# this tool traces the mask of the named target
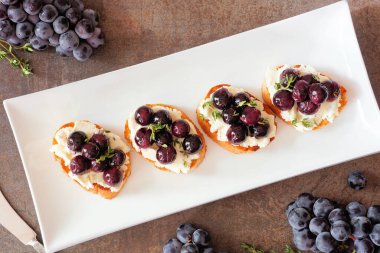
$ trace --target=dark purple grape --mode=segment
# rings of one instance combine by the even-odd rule
[[[46,40],[42,39],[35,35],[34,34],[31,38],[30,36],[29,42],[32,46],[35,49],[40,51],[45,50],[48,48],[49,44],[48,40]]]
[[[58,11],[54,5],[48,4],[43,6],[39,13],[39,17],[41,21],[49,23],[52,23],[58,16]]]
[[[231,125],[228,130],[227,133],[227,138],[230,143],[235,144],[239,144],[243,142],[246,138],[247,132],[247,128],[244,126],[237,124],[235,125]]]
[[[83,132],[77,131],[70,134],[70,136],[68,138],[67,145],[70,150],[76,152],[80,152],[82,148],[82,147],[86,142],[86,138],[87,140],[86,134]]]
[[[240,121],[244,123],[244,124],[248,126],[252,126],[258,123],[261,115],[261,112],[257,109],[253,107],[247,106],[243,109],[241,116],[240,117]]]
[[[210,241],[211,239],[209,234],[206,230],[200,229],[198,229],[193,233],[192,238],[192,242],[198,246],[200,246],[205,247],[210,245]]]
[[[233,105],[236,107],[241,106],[244,102],[248,103],[250,100],[250,99],[249,95],[245,92],[240,92],[236,94],[233,97]]]
[[[173,162],[176,158],[177,152],[175,148],[173,146],[169,145],[167,146],[163,146],[159,147],[156,153],[156,160],[163,164],[169,164]]]
[[[28,15],[27,14],[22,7],[22,5],[20,4],[15,4],[17,5],[12,5],[8,7],[7,13],[8,17],[11,21],[15,23],[19,23],[23,22],[27,19]]]
[[[37,23],[35,27],[35,35],[44,40],[48,40],[49,38],[53,36],[54,32],[53,28],[52,28],[51,24],[41,21]]]
[[[20,39],[24,39],[28,38],[32,35],[34,26],[30,23],[28,22],[24,22],[22,23],[18,23],[16,26],[16,36]]]
[[[376,246],[380,246],[380,224],[377,224],[373,227],[372,231],[369,236],[371,240]]]
[[[367,210],[365,206],[359,202],[355,201],[350,203],[346,206],[346,211],[347,211],[349,216],[351,219],[358,216],[366,216]]]
[[[56,54],[62,57],[73,57],[73,51],[70,51],[64,50],[59,44],[56,48]]]
[[[56,7],[60,14],[64,14],[68,8],[69,9],[71,7],[70,2],[69,0],[54,0],[54,6]]]
[[[154,124],[158,124],[171,126],[172,122],[171,116],[167,110],[159,109],[161,110],[156,111],[153,115],[152,120]]]
[[[339,84],[334,81],[330,80],[322,83],[321,86],[325,91],[327,94],[327,99],[326,101],[330,102],[334,101],[339,97],[340,93],[340,88]]]
[[[79,174],[89,169],[91,164],[89,160],[84,157],[80,155],[78,155],[71,159],[70,164],[70,169],[73,174]]]
[[[324,253],[329,253],[333,251],[337,245],[337,243],[334,238],[333,238],[329,232],[323,232],[319,234],[316,239],[316,246],[318,250]]]
[[[7,42],[15,46],[21,46],[25,44],[25,40],[18,38],[14,32],[12,35],[7,37]]]
[[[186,224],[182,224],[177,228],[176,233],[176,235],[179,241],[184,244],[192,241],[192,235],[196,229],[192,224],[184,223]]]
[[[136,132],[135,139],[134,138],[135,142],[140,148],[149,148],[153,143],[151,140],[151,136],[152,132],[150,129],[146,128],[141,128]]]
[[[317,235],[323,232],[327,232],[330,231],[330,226],[329,222],[325,219],[320,217],[315,217],[310,220],[309,227],[310,231],[316,235]]]
[[[228,89],[224,88],[220,88],[212,94],[212,99],[213,105],[217,108],[222,110],[226,108],[230,105],[232,100],[232,96]]]
[[[334,239],[338,241],[346,241],[349,237],[351,233],[351,229],[349,224],[347,222],[340,220],[338,221],[337,221],[332,224],[330,232]]]
[[[294,105],[294,101],[295,102],[292,97],[292,93],[286,90],[280,90],[276,92],[273,97],[273,104],[281,110],[284,111],[292,109]]]
[[[82,146],[82,155],[86,158],[90,160],[93,160],[99,157],[100,153],[100,149],[99,148],[96,144],[92,143],[87,143]]]
[[[199,253],[199,249],[198,248],[195,244],[191,243],[186,243],[186,244],[182,246],[180,253]]]
[[[175,238],[172,239],[168,240],[165,244],[163,248],[163,253],[181,253],[182,243]]]
[[[315,104],[320,104],[324,102],[326,100],[327,96],[325,89],[323,89],[319,83],[313,83],[315,84],[311,84],[309,90],[309,95],[310,101],[314,103]]]
[[[0,23],[0,38],[2,39],[6,39],[13,34],[14,30],[13,31],[13,26],[10,20],[1,20]]]
[[[95,28],[95,30],[93,36],[86,40],[90,45],[93,48],[97,48],[103,45],[104,45],[105,41],[105,36],[103,32],[102,32],[100,28]]]
[[[293,98],[295,102],[300,102],[305,101],[308,97],[309,88],[309,84],[305,81],[304,80],[300,80],[295,83],[292,93],[292,98]]]
[[[267,123],[260,122],[253,126],[249,126],[249,132],[251,137],[252,137],[258,138],[266,136],[268,132],[270,125]]]
[[[89,141],[91,143],[92,143],[96,144],[99,148],[101,153],[105,152],[108,148],[109,144],[109,141],[107,137],[103,134],[93,134]]]
[[[222,111],[222,115],[223,121],[227,124],[232,124],[238,122],[240,115],[237,109],[233,108],[234,107],[231,107],[227,108]]]
[[[23,7],[26,13],[28,13],[30,15],[34,15],[38,14],[43,5],[43,1],[41,0],[23,0]]]
[[[299,75],[297,71],[295,69],[289,68],[287,69],[285,69],[280,75],[280,79],[283,80],[283,85],[285,88],[288,84],[288,80],[293,80],[293,81],[290,85],[299,79]]]
[[[313,103],[314,102],[309,101],[305,101],[298,103],[298,111],[299,111],[304,114],[309,115],[311,115],[316,114],[320,107],[321,106]]]
[[[59,46],[59,39],[60,35],[58,34],[54,34],[54,35],[50,37],[48,41],[49,41],[49,45],[53,47],[55,47]]]
[[[365,238],[366,239],[359,240],[355,240],[355,244],[354,242],[355,248],[355,252],[358,253],[373,253],[374,251],[374,246],[372,242],[369,239]]]
[[[173,122],[171,127],[171,131],[174,136],[179,138],[183,138],[187,136],[190,132],[190,126],[187,121],[183,120],[178,120],[174,122]]]
[[[349,220],[348,216],[347,211],[341,208],[337,208],[333,210],[332,210],[328,216],[328,221],[329,219],[330,224],[334,224],[334,222],[339,221],[344,221],[348,222]]]
[[[84,5],[82,0],[70,0],[71,7],[75,8],[81,11],[81,13],[84,9]]]
[[[0,2],[4,4],[5,5],[12,5],[17,4],[19,0],[0,0]]]
[[[83,18],[85,18],[91,20],[93,22],[94,26],[97,26],[99,22],[99,15],[95,10],[91,9],[85,9],[83,12]]]
[[[161,130],[155,134],[155,141],[158,146],[168,145],[172,145],[173,141],[173,137],[172,136],[169,132],[165,130]]]
[[[91,56],[93,52],[93,49],[85,42],[81,42],[80,45],[73,50],[73,55],[75,59],[81,62],[84,62],[88,60]]]
[[[374,205],[370,207],[369,206],[367,213],[367,217],[371,220],[372,224],[379,224],[380,222],[380,205]]]
[[[91,170],[95,171],[96,172],[103,172],[109,168],[109,164],[107,160],[97,162],[99,161],[95,160],[92,160],[91,163]]]
[[[4,4],[0,3],[0,21],[3,20],[4,20],[8,19],[7,10],[7,8]]]
[[[150,124],[152,120],[152,115],[153,113],[150,107],[146,106],[141,106],[136,110],[134,118],[137,123],[143,126],[146,126]]]
[[[305,208],[301,208],[297,207],[290,212],[288,217],[288,221],[292,228],[299,230],[307,227],[310,220],[311,220],[311,216],[309,212]]]
[[[53,28],[55,33],[60,34],[64,33],[65,32],[69,29],[69,21],[66,17],[60,16],[53,22]]]
[[[103,178],[106,184],[111,185],[109,186],[114,186],[118,184],[122,179],[122,174],[118,167],[111,167],[111,168],[103,172]]]
[[[348,177],[348,185],[353,189],[357,190],[361,190],[366,186],[367,180],[364,176],[360,171],[353,171]]]
[[[70,30],[69,31],[61,35],[60,34],[59,43],[61,48],[66,51],[72,51],[79,46],[79,39],[75,32]]]
[[[114,154],[109,160],[109,164],[112,166],[121,166],[124,162],[126,158],[126,157],[125,153],[121,150],[120,149],[116,149],[114,150]]]
[[[28,16],[27,20],[31,23],[35,25],[36,24],[40,21],[39,15],[28,15]]]
[[[370,220],[366,217],[360,216],[356,216],[358,217],[353,217],[350,222],[352,226],[353,231],[352,232],[354,236],[358,239],[362,239],[368,236],[370,233],[372,229],[372,225]]]
[[[80,10],[76,8],[70,8],[66,11],[65,16],[69,21],[71,25],[76,25],[79,20],[82,19],[82,14]]]
[[[306,251],[310,251],[315,245],[316,240],[316,236],[312,233],[306,228],[299,231],[295,230],[293,230],[293,241],[295,245],[298,250]]]
[[[309,84],[316,83],[320,82],[315,78],[316,77],[312,74],[305,74],[307,75],[303,75],[300,79],[305,81]]]
[[[302,207],[310,211],[310,213],[313,209],[313,206],[316,200],[315,199],[313,195],[309,193],[301,193],[298,197],[296,201],[296,203],[298,207]]]
[[[298,207],[296,203],[295,202],[295,201],[291,202],[290,202],[287,207],[285,211],[286,216],[288,217],[290,212],[294,209]]]
[[[183,141],[182,146],[184,151],[189,154],[193,154],[199,152],[197,151],[201,150],[203,144],[201,138],[197,135],[188,135]]]
[[[87,39],[93,36],[95,29],[95,27],[91,20],[87,19],[82,19],[76,24],[75,29],[75,31],[77,34],[81,39]]]

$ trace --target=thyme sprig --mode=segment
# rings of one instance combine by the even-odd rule
[[[251,107],[256,107],[257,105],[257,104],[255,100],[252,100],[248,101],[241,101],[238,105],[238,107],[248,106]]]
[[[318,124],[313,120],[314,121],[307,119],[309,118],[305,118],[300,121],[296,120],[298,119],[296,117],[295,119],[291,121],[291,123],[294,127],[295,126],[299,123],[301,123],[304,127],[309,128],[313,127],[314,126]]]
[[[15,53],[15,51],[19,51],[21,50],[25,52],[30,53],[34,51],[30,44],[28,43],[27,43],[22,46],[15,46],[2,39],[0,39],[0,60],[5,60],[9,62],[12,67],[20,69],[23,76],[28,76],[32,74],[33,74],[32,69],[30,66],[29,62],[18,57]]]
[[[222,114],[219,110],[214,108],[212,105],[212,101],[208,101],[204,103],[203,102],[202,108],[210,107],[211,111],[212,118],[213,118],[215,122],[218,118],[222,118]],[[205,115],[202,115],[200,116],[203,121],[204,121],[205,117]]]
[[[260,249],[255,249],[257,248],[253,245],[248,244],[246,243],[242,243],[241,246],[241,248],[245,250],[248,253],[265,253],[265,251]],[[297,251],[293,249],[293,248],[288,245],[286,245],[283,252],[286,253],[302,253],[299,251]],[[270,253],[277,253],[273,250],[271,250]]]
[[[148,126],[148,129],[150,129],[152,133],[151,133],[150,137],[150,141],[155,141],[156,139],[156,133],[164,129],[167,129],[165,130],[170,131],[170,128],[168,124],[154,123],[153,123]]]
[[[275,83],[275,89],[278,90],[287,90],[291,92],[293,90],[294,82],[296,81],[297,77],[294,75],[286,75],[285,78],[282,78],[279,83]],[[286,86],[283,86],[283,83],[284,85],[286,80]]]
[[[95,161],[98,163],[104,161],[107,159],[108,159],[112,158],[115,154],[115,150],[111,148],[109,147],[111,146],[108,146],[107,151]]]

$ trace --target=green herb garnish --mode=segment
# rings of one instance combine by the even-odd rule
[[[291,121],[291,123],[294,127],[295,126],[299,123],[301,123],[304,127],[309,128],[314,127],[312,126],[317,125],[315,121],[312,121],[307,118],[302,119],[300,122],[299,122],[296,117],[295,119]]]
[[[287,90],[291,92],[292,90],[297,77],[293,75],[286,75],[285,78],[281,79],[280,82],[281,83],[275,83],[275,89],[278,90]],[[286,86],[284,87],[283,85],[285,82],[286,80]]]
[[[248,106],[251,107],[256,107],[257,105],[257,104],[255,100],[249,100],[251,101],[246,102],[248,101],[241,101],[238,105],[238,107]]]
[[[260,249],[256,249],[254,245],[251,245],[246,243],[242,243],[241,246],[241,248],[245,250],[248,253],[265,253],[265,251]],[[302,253],[299,251],[297,251],[293,249],[288,245],[286,245],[284,249],[284,253]],[[270,250],[270,253],[277,253],[273,250]]]
[[[185,159],[183,163],[185,167],[188,167],[188,163]]]
[[[205,115],[204,115],[201,113],[199,113],[199,118],[203,121],[205,121],[206,118]]]
[[[170,130],[169,125],[165,124],[157,123],[155,124],[150,124],[148,127],[152,132],[150,136],[150,141],[155,141],[156,139],[156,133],[164,129],[168,130],[168,131]]]
[[[0,39],[0,60],[7,60],[10,64],[12,67],[20,69],[23,76],[28,76],[32,74],[32,69],[29,64],[27,60],[24,60],[18,57],[14,52],[14,51],[19,50],[30,53],[34,51],[33,50],[30,44],[28,43],[20,47],[11,45],[11,44],[4,40]]]
[[[202,108],[204,108],[212,105],[212,101],[209,101],[205,102],[202,106]]]
[[[222,115],[220,111],[216,109],[215,108],[212,112],[212,116],[215,121],[219,118],[222,118]]]
[[[110,133],[112,131],[106,130],[103,131],[106,133]]]
[[[107,159],[112,158],[115,154],[115,150],[114,150],[108,146],[108,148],[106,152],[95,161],[98,163],[104,161]]]

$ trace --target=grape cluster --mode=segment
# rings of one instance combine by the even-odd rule
[[[186,223],[181,225],[177,228],[176,234],[176,238],[173,238],[167,241],[163,247],[163,253],[216,253],[217,251],[211,246],[210,241],[211,239],[209,234],[206,230],[199,228],[198,229],[191,224]]]
[[[104,35],[98,26],[99,20],[99,16],[97,12],[91,9],[85,9],[82,0],[0,0],[0,38],[15,46],[21,46],[28,42],[36,50],[45,50],[50,46],[55,47],[57,54],[64,57],[73,57],[77,60],[82,62],[87,60],[91,57],[93,50],[104,44],[105,40]]]
[[[356,253],[369,253],[380,252],[380,205],[373,205],[367,209],[364,205],[356,201],[351,202],[345,207],[333,201],[326,198],[316,198],[312,195],[308,193],[301,193],[295,201],[290,203],[286,209],[286,213],[288,220],[293,232],[293,240],[295,245],[299,250],[328,253],[331,252],[353,252],[354,249]]]

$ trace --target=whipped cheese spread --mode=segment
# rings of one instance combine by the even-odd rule
[[[307,115],[300,112],[296,109],[298,108],[297,103],[295,103],[292,109],[285,111],[281,111],[281,116],[285,121],[292,122],[292,125],[298,130],[303,132],[312,130],[321,123],[321,121],[325,119],[331,122],[339,115],[339,111],[341,96],[341,95],[334,101],[330,102],[326,101],[321,104],[318,112],[313,115]],[[265,79],[270,96],[272,100],[274,95],[277,91],[275,87],[275,83],[279,83],[281,74],[284,70],[292,67],[288,65],[285,65],[280,68],[275,67],[273,68],[268,68],[266,72]],[[324,82],[331,79],[324,75],[316,71],[312,66],[306,65],[299,65],[299,67],[294,69],[299,72],[301,76],[308,74],[311,74],[317,77],[320,83]],[[306,120],[309,124],[303,124]]]
[[[57,131],[55,135],[55,139],[58,143],[51,147],[50,151],[60,158],[64,160],[65,166],[70,166],[70,162],[72,158],[80,153],[75,153],[70,150],[67,145],[68,139],[71,134],[76,131],[80,131],[85,133],[88,139],[94,134],[101,133],[105,135],[108,139],[110,148],[115,149],[121,149],[124,153],[128,153],[130,150],[120,137],[114,134],[103,129],[98,129],[95,124],[87,121],[76,121],[73,127],[65,127]],[[72,179],[76,181],[80,184],[87,189],[95,188],[93,184],[97,184],[109,189],[113,192],[118,192],[120,189],[122,180],[118,185],[112,186],[105,183],[102,172],[96,172],[91,170],[87,170],[82,174],[74,174],[70,171],[68,174]],[[124,163],[120,168],[124,178],[124,174],[130,161],[127,155]]]
[[[258,100],[255,100],[256,104],[257,104],[256,108],[261,111],[261,117],[268,120],[270,126],[268,132],[266,136],[257,138],[247,135],[246,139],[241,143],[235,146],[249,147],[258,146],[262,148],[266,146],[270,143],[270,139],[275,136],[276,130],[275,120],[275,116],[268,113],[264,111],[264,107],[262,102]],[[202,100],[198,108],[199,113],[200,113],[204,116],[205,120],[208,120],[211,127],[209,131],[213,133],[217,132],[217,139],[220,141],[228,141],[227,134],[230,125],[226,123],[220,118],[215,119],[212,115],[213,108],[209,106],[202,106],[206,103],[211,102],[211,97]],[[225,88],[233,95],[241,92],[245,92],[245,89],[229,86],[222,86]]]
[[[136,144],[134,140],[136,133],[142,126],[136,122],[134,116],[133,112],[128,119],[128,124],[130,131],[130,135],[132,144],[135,149],[141,153],[143,157],[154,162],[157,167],[164,168],[176,173],[188,173],[190,170],[191,161],[199,158],[199,154],[185,154],[185,153],[182,147],[182,142],[184,138],[178,138],[173,136],[173,139],[179,141],[172,146],[175,148],[177,153],[176,158],[172,163],[168,164],[163,164],[159,162],[156,158],[156,153],[158,149],[158,145],[154,144],[149,148],[142,149]],[[191,122],[187,120],[182,118],[182,113],[178,110],[167,107],[161,106],[155,106],[151,108],[153,112],[163,109],[169,112],[173,122],[180,119],[185,120],[189,124],[190,128],[190,134],[197,134],[196,128]]]

